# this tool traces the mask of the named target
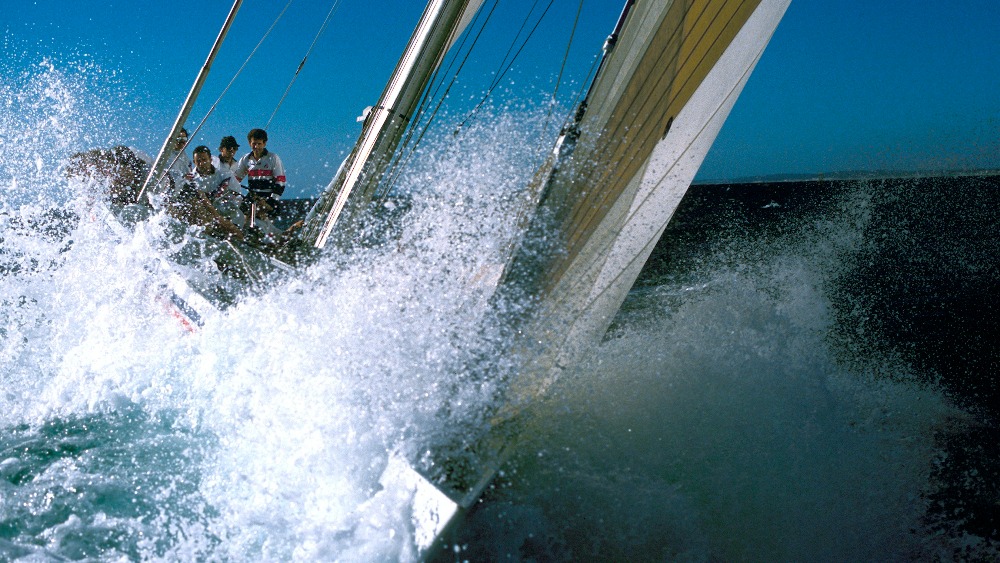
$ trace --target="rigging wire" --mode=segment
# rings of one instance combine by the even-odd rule
[[[236,79],[242,72],[279,21],[285,13],[294,0],[288,0],[287,3],[261,38],[238,70],[202,119],[189,135],[189,139],[194,138],[197,133],[202,127],[234,83]]]
[[[328,26],[330,20],[339,5],[340,0],[335,0],[331,8],[302,60],[299,64],[292,78],[264,127],[266,131],[287,96],[291,88],[305,64],[320,37]]]
[[[579,20],[582,10],[584,0],[580,0],[570,35],[557,78],[555,85],[555,89],[552,96],[554,101],[557,95],[562,76],[564,72],[576,31],[578,27]]]
[[[451,88],[455,83],[473,50],[499,4],[499,0],[494,0],[492,8],[489,10],[469,48],[458,67],[452,75],[452,78],[442,95],[438,97],[438,93],[444,82],[439,83],[434,92],[432,98],[437,97],[439,101],[432,115],[436,114],[438,110],[449,93]],[[465,45],[472,33],[464,34],[462,41],[455,52],[459,54],[465,47]],[[479,17],[482,13],[481,9],[476,12],[474,19],[470,23],[469,28],[473,29],[477,28]],[[456,55],[449,63],[448,69],[442,74],[446,76],[451,73],[451,69],[458,57]]]
[[[424,99],[414,118],[414,124],[423,119],[422,127],[418,126],[412,127],[402,144],[401,156],[397,158],[386,175],[389,179],[380,200],[384,200],[392,186],[398,178],[406,164],[412,157],[421,141],[429,129],[444,101],[465,65],[499,4],[499,0],[494,0],[493,4],[474,37],[472,42],[444,90],[443,95],[438,95],[445,81],[438,82],[437,86]],[[551,0],[517,50],[511,58],[520,37],[530,21],[540,0],[536,0],[528,12],[502,60],[495,79],[491,83],[488,91],[484,98],[456,129],[453,134],[458,134],[462,127],[483,104],[518,57],[540,24],[552,4]],[[582,11],[583,0],[580,0],[557,80],[555,90],[551,96],[555,100]],[[427,118],[423,120],[427,104],[436,97],[437,103]],[[466,33],[456,51],[461,53],[472,34]],[[469,29],[476,29],[479,17],[483,11],[478,11]],[[451,68],[458,59],[457,54],[449,64],[444,76],[451,74]],[[582,88],[573,100],[574,106],[583,94]],[[546,126],[553,110],[550,106],[546,119]],[[592,74],[599,56],[592,65],[588,75]],[[568,116],[566,122],[570,120],[572,116]],[[436,81],[437,72],[432,82]]]
[[[569,56],[582,9],[584,0],[580,0],[577,13],[573,24],[551,98],[544,123],[539,133],[540,137],[544,139],[554,109],[557,103],[557,96],[561,81]],[[585,91],[596,66],[601,57],[597,56],[593,60],[586,76],[574,98],[570,107],[574,109]],[[516,224],[521,225],[527,223],[528,214],[535,210],[527,206],[523,206],[515,215]],[[515,249],[520,243],[519,239],[515,238],[507,241],[503,248],[508,261],[512,259]],[[565,117],[560,128],[560,136],[565,131],[570,122],[574,121],[576,112],[572,111]]]
[[[578,25],[583,6],[584,0],[580,0],[565,52],[561,64],[559,72],[556,79],[554,88],[551,99],[542,130],[544,132],[547,128],[552,115],[553,110],[557,102],[557,96],[561,81],[568,59]]]
[[[591,66],[583,80],[579,89],[574,97],[570,107],[576,109],[589,90],[590,86],[603,59],[603,55],[598,55],[593,58]],[[563,122],[563,128],[571,121],[576,119],[575,115],[577,111],[572,111]]]
[[[498,72],[497,76],[480,101],[469,113],[463,121],[458,125],[457,129],[463,128],[466,124],[479,110],[491,95],[493,91],[499,84],[502,79],[510,69],[516,60],[538,28],[554,1],[550,0],[548,4],[535,23],[535,24],[514,55],[502,70]],[[525,19],[522,29],[530,17],[538,0],[532,7]],[[511,51],[517,40],[517,36],[511,46]]]
[[[512,40],[510,45],[501,62],[500,66],[502,67],[509,57],[529,20],[531,15],[537,6],[540,0],[535,0],[532,5],[521,24],[521,26]],[[500,68],[497,69],[496,77],[490,86],[490,90],[500,82]]]
[[[386,198],[391,187],[395,183],[405,166],[415,153],[417,147],[427,132],[469,58],[474,48],[498,6],[500,0],[494,0],[493,6],[483,20],[482,25],[478,24],[479,17],[484,11],[478,10],[469,26],[469,29],[479,28],[454,74],[451,70],[458,58],[458,54],[450,60],[448,67],[440,76],[446,76],[451,75],[451,79],[445,88],[443,93],[439,94],[444,83],[443,79],[434,87],[433,92],[424,98],[413,119],[414,125],[403,142],[400,154],[405,148],[405,154],[396,159],[389,173],[385,175],[390,178],[380,201]],[[455,52],[460,54],[471,36],[471,32],[465,33]],[[432,99],[437,99],[437,103],[425,120],[426,106]],[[437,69],[431,82],[435,83],[439,73]],[[420,131],[413,140],[414,134],[419,127]],[[423,121],[421,129],[416,123]]]
[[[481,10],[477,12],[469,28],[470,32],[464,34],[455,52],[460,53],[464,50],[466,43],[471,42],[463,57],[455,54],[443,71],[439,66],[430,82],[436,86],[429,87],[412,119],[413,124],[401,144],[396,157],[383,177],[387,178],[377,192],[376,201],[382,201],[386,198],[432,124],[443,103],[465,65],[499,5],[499,0],[495,0],[489,11]],[[532,19],[540,0],[536,1],[523,20],[520,29],[512,41],[485,96],[456,129],[455,135],[481,107],[500,83],[538,29],[555,0],[550,0],[526,36],[520,39]],[[564,73],[583,6],[583,0],[580,0],[552,97],[556,99],[561,78]],[[487,13],[480,26],[478,22],[483,13]],[[582,91],[574,98],[574,103],[582,96]],[[437,98],[437,102],[431,110],[427,109]],[[553,110],[550,106],[546,124]],[[451,75],[451,80],[438,78]],[[473,35],[470,31],[478,27],[478,31]],[[594,70],[595,60],[588,75]],[[451,72],[458,61],[457,70]]]
[[[589,88],[588,84],[592,81],[599,63],[603,60],[603,55],[599,56],[595,56],[593,60],[586,76],[575,96],[570,107],[577,108],[578,104]],[[514,238],[507,241],[501,250],[505,253],[507,265],[504,268],[504,277],[507,273],[507,270],[517,248],[521,243],[520,238]],[[528,220],[528,215],[536,210],[527,206],[523,206],[515,215],[516,224],[521,225],[526,225]],[[565,117],[560,128],[560,136],[566,131],[570,124],[578,119],[578,112],[574,110]],[[545,127],[540,134],[544,135]]]

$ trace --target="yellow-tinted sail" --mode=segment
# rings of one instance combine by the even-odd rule
[[[505,275],[506,285],[529,293],[539,301],[523,332],[531,342],[546,342],[545,349],[514,392],[525,399],[538,395],[563,366],[573,363],[602,337],[672,215],[788,5],[789,0],[678,0],[671,2],[644,2],[628,5],[619,29],[574,124],[561,141],[560,157],[540,189],[536,219]]]

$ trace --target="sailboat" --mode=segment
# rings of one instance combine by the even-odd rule
[[[518,356],[524,360],[516,378],[508,382],[505,407],[497,412],[492,429],[474,440],[476,464],[449,465],[449,452],[437,452],[434,464],[418,464],[400,457],[391,458],[381,481],[385,491],[409,499],[417,554],[428,558],[447,543],[447,527],[475,502],[529,426],[523,415],[527,406],[543,398],[554,381],[580,360],[602,337],[681,200],[791,0],[627,0],[609,36],[592,82],[525,192],[524,229],[505,256],[496,256],[497,272],[489,278],[492,299],[521,298],[532,304],[516,321]],[[435,72],[480,8],[481,0],[430,0],[379,101],[365,117],[363,129],[351,153],[310,212],[299,239],[302,248],[322,249],[329,243],[346,245],[375,202],[386,193],[386,176]],[[275,258],[262,251],[243,249],[239,259],[264,264]],[[166,166],[158,159],[147,182]],[[171,136],[184,120],[179,116]]]
[[[789,0],[732,1],[714,0],[639,2],[629,0],[609,37],[594,80],[526,192],[530,224],[505,260],[494,287],[497,295],[516,293],[533,301],[531,312],[518,321],[521,345],[532,349],[516,380],[509,382],[506,413],[498,413],[494,432],[480,440],[480,466],[466,471],[445,470],[429,475],[434,484],[405,462],[391,462],[383,481],[415,490],[413,522],[418,523],[417,547],[427,554],[442,543],[447,523],[476,501],[526,427],[517,417],[523,406],[539,399],[566,368],[577,363],[604,334],[691,182],[789,4]],[[380,123],[371,118],[354,152],[317,207],[305,234],[314,245],[321,248],[339,223],[348,226],[373,198],[399,127],[386,113]],[[432,6],[455,6],[448,22],[463,22],[476,6],[459,1],[430,4],[421,24],[428,22]],[[395,74],[378,107],[396,108],[391,97]],[[425,60],[440,61],[443,51],[425,50]],[[411,58],[405,54],[396,73]]]

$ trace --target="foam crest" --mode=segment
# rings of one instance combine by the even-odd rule
[[[7,106],[0,114],[0,183],[5,189],[5,205],[19,206],[33,201],[53,206],[65,204],[75,197],[61,177],[63,167],[69,155],[76,151],[123,142],[115,136],[126,116],[113,111],[114,104],[112,96],[103,97],[98,93],[110,91],[124,99],[127,95],[114,72],[107,72],[84,57],[79,60],[60,60],[48,58],[24,60],[29,55],[12,52],[12,57],[0,64],[6,79],[0,84],[0,98]],[[129,103],[122,103],[119,107],[128,107]]]
[[[25,200],[8,200],[0,217],[4,274],[0,279],[0,356],[4,361],[1,425],[7,432],[0,449],[13,457],[0,460],[5,476],[46,472],[53,477],[14,487],[11,498],[45,494],[72,504],[72,490],[112,478],[104,464],[81,464],[75,453],[49,459],[45,428],[55,423],[63,433],[86,436],[83,449],[97,458],[118,448],[133,452],[134,471],[150,477],[135,488],[109,488],[114,499],[134,498],[152,504],[125,519],[89,503],[79,504],[77,520],[66,520],[40,506],[37,524],[51,539],[46,549],[55,554],[83,555],[103,533],[148,534],[148,541],[118,544],[118,553],[154,558],[321,559],[351,553],[356,559],[413,557],[406,500],[379,497],[377,481],[391,451],[418,458],[429,449],[480,429],[507,367],[495,354],[500,332],[496,317],[484,306],[492,285],[482,282],[482,272],[503,262],[500,252],[512,239],[509,215],[533,157],[522,138],[537,135],[537,115],[506,116],[424,149],[399,184],[411,207],[390,241],[340,259],[333,256],[218,315],[210,315],[199,332],[190,335],[163,309],[156,266],[166,227],[162,215],[124,231],[94,202],[104,196],[105,185],[67,181],[58,176],[66,157],[88,137],[87,125],[103,121],[107,107],[51,64],[19,79],[19,105],[26,118],[3,123],[4,132],[37,152],[40,165],[27,170],[5,159],[2,170]],[[24,458],[19,444],[38,442],[39,458]],[[60,214],[51,221],[51,236],[39,229],[55,204]],[[11,553],[21,553],[33,540],[26,529]],[[60,490],[55,483],[81,483]]]

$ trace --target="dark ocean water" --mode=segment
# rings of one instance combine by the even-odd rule
[[[837,212],[857,205],[861,243],[844,256],[828,288],[834,323],[827,340],[844,363],[856,363],[889,356],[898,357],[919,378],[940,386],[949,398],[975,415],[975,420],[952,431],[941,431],[934,437],[941,450],[934,467],[935,492],[929,492],[926,522],[931,529],[955,536],[966,533],[996,545],[1000,538],[1000,349],[1000,176],[936,177],[894,179],[699,186],[692,190],[676,220],[671,224],[637,285],[655,284],[660,277],[687,268],[714,245],[738,245],[784,237],[825,218],[851,216]]]
[[[482,503],[475,508],[454,542],[470,560],[994,561],[1000,545],[1000,406],[997,302],[1000,298],[1000,176],[947,177],[697,185],[688,192],[624,305],[597,358],[570,383],[550,415],[554,431],[532,442]],[[962,413],[918,430],[899,422],[909,416],[921,418],[927,397],[897,401],[915,388],[926,389]],[[886,399],[859,407],[833,381],[866,382],[852,392]],[[921,442],[927,450],[912,458],[900,444]],[[730,385],[732,391],[689,390],[685,387]],[[593,396],[582,401],[569,389],[580,384]]]
[[[1000,552],[1000,456],[996,375],[1000,181],[995,175],[853,181],[821,181],[695,186],[689,191],[606,337],[584,364],[563,377],[533,415],[533,425],[512,460],[450,538],[442,561],[993,561]],[[3,218],[0,452],[0,560],[327,561],[407,560],[408,522],[372,497],[387,448],[422,447],[425,437],[462,435],[462,409],[483,409],[477,386],[466,390],[448,367],[462,363],[481,338],[470,304],[455,296],[450,275],[492,238],[461,224],[497,202],[478,207],[474,199],[489,183],[473,177],[468,188],[405,233],[419,253],[397,253],[350,268],[318,268],[269,296],[210,319],[199,336],[184,335],[145,296],[142,233],[111,246],[85,222],[69,229],[37,207],[15,209]],[[486,358],[486,365],[502,366],[506,358]],[[456,415],[439,420],[443,404]]]

